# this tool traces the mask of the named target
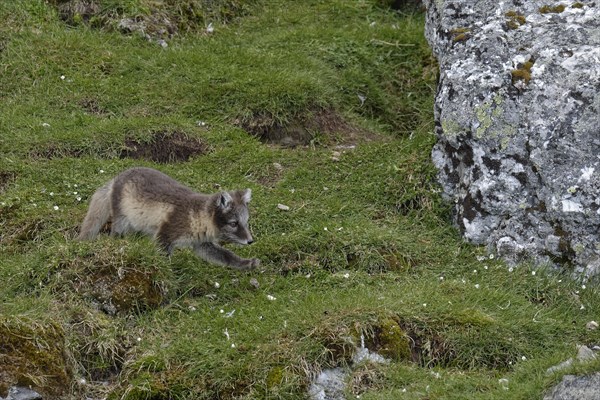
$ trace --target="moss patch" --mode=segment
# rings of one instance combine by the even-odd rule
[[[464,27],[460,27],[460,28],[451,29],[450,34],[453,42],[462,42],[467,40],[472,36],[471,29],[471,28]]]
[[[512,71],[511,72],[512,84],[514,85],[519,82],[523,82],[526,86],[531,79],[531,68],[533,67],[535,60],[531,58],[530,60],[518,65],[518,68]]]
[[[526,19],[524,15],[515,11],[512,10],[505,13],[506,19],[505,23],[506,23],[507,28],[512,29],[518,29],[518,28],[526,23]]]
[[[31,387],[38,392],[51,398],[55,398],[65,393],[69,386],[71,379],[65,353],[63,329],[59,325],[52,323],[38,322],[23,318],[16,317],[8,318],[0,317],[0,366],[0,396],[5,397],[10,386],[22,386]]]
[[[539,8],[539,12],[543,14],[552,13],[561,13],[565,10],[566,6],[562,4],[561,4],[553,6],[549,5],[545,5]]]

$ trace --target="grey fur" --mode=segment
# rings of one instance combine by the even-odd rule
[[[251,197],[251,189],[217,193],[212,195],[197,193],[157,170],[139,167],[126,170],[105,185],[98,189],[92,197],[89,210],[82,224],[78,240],[94,239],[106,223],[111,220],[111,236],[122,235],[132,232],[141,232],[152,236],[170,256],[175,247],[191,247],[198,256],[210,262],[238,269],[253,269],[261,263],[258,259],[243,259],[232,252],[219,246],[218,242],[227,242],[245,245],[253,242],[248,223],[248,203]]]

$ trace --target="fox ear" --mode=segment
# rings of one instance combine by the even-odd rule
[[[251,189],[247,189],[242,192],[242,200],[244,204],[248,204],[251,200]]]
[[[224,210],[228,209],[233,199],[232,199],[231,195],[227,192],[222,192],[218,194],[217,202],[217,206],[223,210]]]

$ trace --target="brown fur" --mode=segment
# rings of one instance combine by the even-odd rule
[[[111,219],[111,235],[121,235],[131,232],[141,232],[153,236],[166,252],[170,255],[175,247],[192,247],[196,254],[207,261],[239,269],[251,269],[259,265],[259,259],[243,259],[232,252],[219,246],[218,242],[229,242],[245,245],[253,242],[248,226],[248,205],[251,195],[250,189],[218,193],[211,195],[197,193],[157,170],[139,167],[126,170],[96,191],[92,197],[89,210],[82,224],[78,240],[89,240],[95,238],[101,229]]]

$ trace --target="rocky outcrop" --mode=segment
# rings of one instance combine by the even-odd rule
[[[440,80],[435,103],[436,134],[438,139],[432,153],[445,196],[454,202],[455,220],[468,242],[487,245],[489,250],[513,262],[532,259],[539,264],[569,262],[590,277],[600,272],[600,10],[600,3],[592,1],[576,2],[569,0],[559,2],[514,0],[508,1],[426,0],[427,12],[426,35],[440,64]]]

